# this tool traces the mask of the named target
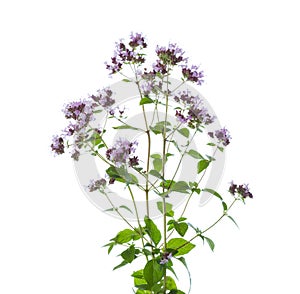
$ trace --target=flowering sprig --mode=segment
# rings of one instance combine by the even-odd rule
[[[116,212],[125,223],[126,228],[117,233],[107,245],[109,254],[114,248],[120,248],[121,263],[113,269],[121,268],[141,257],[145,258],[145,266],[133,273],[135,294],[186,294],[179,290],[172,276],[176,276],[174,260],[178,260],[187,268],[184,256],[195,248],[194,240],[199,238],[206,242],[213,251],[216,245],[206,234],[225,217],[235,222],[229,214],[231,207],[237,202],[253,197],[248,185],[231,183],[228,190],[234,201],[230,203],[214,189],[203,187],[202,181],[217,152],[222,152],[231,143],[231,136],[226,128],[217,129],[206,134],[214,141],[207,144],[215,148],[213,156],[205,155],[191,148],[191,143],[207,126],[212,124],[216,118],[206,108],[201,97],[181,88],[186,83],[193,83],[199,86],[203,84],[204,73],[198,66],[190,65],[184,51],[176,44],[171,43],[167,46],[156,46],[156,60],[148,67],[144,51],[147,47],[146,38],[141,34],[131,33],[127,41],[121,40],[115,44],[115,50],[110,62],[105,64],[110,76],[120,73],[126,83],[131,82],[136,85],[139,95],[139,105],[144,118],[144,126],[132,126],[126,122],[131,107],[116,105],[115,93],[109,88],[104,88],[88,98],[68,103],[62,111],[69,123],[61,134],[53,137],[51,148],[55,155],[62,155],[69,148],[73,160],[80,160],[81,153],[88,153],[100,159],[105,175],[96,179],[91,179],[86,188],[89,193],[99,193],[100,197],[105,197],[110,205],[109,210]],[[208,227],[200,229],[188,222],[187,215],[190,199],[204,192],[209,193],[221,202],[222,212],[220,217]],[[127,129],[145,133],[148,144],[140,147],[138,141],[122,137],[117,138],[112,144],[108,143],[110,131],[106,124],[108,120],[119,123],[114,129]],[[116,182],[122,183],[132,201],[132,208],[123,205],[116,206],[111,198],[109,187]],[[198,178],[193,177],[188,181],[176,180],[177,173],[184,157],[189,156],[194,159]],[[151,195],[159,198],[157,208],[163,219],[162,223],[154,222],[149,207],[149,200]],[[181,215],[174,211],[169,199],[184,194],[186,199]],[[179,69],[182,83],[174,89],[171,88],[170,77],[175,67]],[[95,127],[93,124],[98,112],[105,112],[105,124]],[[138,223],[135,227],[125,216],[124,209],[135,215]],[[137,201],[145,200],[146,214],[142,216],[137,206]],[[186,140],[184,144],[177,144],[175,133],[180,133]],[[128,77],[124,72],[126,67],[132,71],[133,77]],[[161,152],[153,152],[153,144],[161,147]],[[146,106],[153,114],[150,120],[146,114]],[[167,119],[170,112],[174,115],[175,123]],[[169,168],[170,157],[177,167]],[[139,160],[141,152],[147,160]],[[158,113],[164,112],[163,119]]]

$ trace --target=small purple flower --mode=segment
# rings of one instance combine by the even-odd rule
[[[137,48],[135,47],[141,46],[142,48],[146,48],[147,46],[146,41],[145,43],[145,39],[142,35],[142,34],[137,33],[135,34],[131,33],[130,38],[129,46],[133,47],[131,48]]]
[[[104,188],[105,187],[107,182],[106,181],[104,178],[100,178],[102,179],[94,180],[90,180],[90,182],[88,186],[87,187],[89,191],[89,192],[93,192],[101,188]]]
[[[112,98],[113,93],[110,88],[105,88],[102,90],[98,90],[98,95],[92,95],[89,97],[95,101],[95,102],[100,104],[103,108],[109,111],[111,108],[111,106],[115,104],[115,99]]]
[[[71,152],[71,158],[72,158],[76,161],[78,161],[80,156],[80,152],[77,147],[76,145]]]
[[[189,81],[196,83],[197,85],[201,85],[204,81],[202,78],[204,77],[203,71],[199,71],[199,67],[194,65],[189,68],[190,67],[184,66],[182,68],[182,73],[184,77],[185,78]]]
[[[172,253],[166,252],[164,252],[161,258],[160,264],[163,265],[167,263],[172,257]]]
[[[237,190],[237,185],[233,183],[235,182],[232,181],[230,187],[229,186],[229,191],[232,195],[236,195],[235,194]]]
[[[169,43],[168,48],[164,47],[161,47],[157,46],[156,51],[156,53],[160,61],[164,64],[172,65],[173,66],[183,62],[187,62],[187,58],[184,58],[184,54],[185,52],[175,44],[170,44]]]
[[[253,194],[251,193],[249,189],[248,184],[237,185],[233,183],[233,180],[229,188],[229,192],[233,195],[237,194],[236,193],[240,195],[244,198],[250,197],[248,198],[253,198]]]
[[[123,39],[116,43],[114,54],[114,55],[111,59],[111,64],[105,63],[106,64],[106,68],[110,71],[110,75],[118,72],[122,70],[122,65],[131,62],[139,65],[144,63],[145,61],[144,55],[140,53],[141,50],[147,47],[147,45],[145,41],[145,38],[140,34],[135,34],[131,33],[130,38],[130,40],[128,44],[128,48],[123,41]]]
[[[141,89],[143,93],[145,96],[149,96],[150,94],[153,90],[155,86],[155,81],[153,80],[148,80],[144,81],[141,85]]]
[[[63,138],[56,135],[57,136],[54,136],[52,141],[51,148],[55,155],[59,155],[64,153],[64,142]]]
[[[182,123],[186,123],[188,120],[188,118],[183,115],[181,110],[178,111],[177,109],[175,115],[177,117],[178,121]]]
[[[113,146],[113,147],[107,150],[106,153],[106,158],[113,162],[118,166],[122,166],[120,165],[125,164],[129,159],[131,154],[135,152],[136,148],[134,147],[138,145],[139,144],[135,141],[133,142],[129,142],[126,138],[119,138]],[[133,161],[137,161],[138,159],[137,158]]]
[[[214,138],[214,134],[215,133],[211,132],[206,133],[212,138]]]
[[[223,128],[219,130],[217,130],[215,131],[215,135],[216,137],[219,141],[220,142],[225,146],[227,146],[230,142],[231,137],[228,130],[224,128]]]
[[[93,112],[95,105],[92,101],[87,100],[83,100],[81,101],[77,101],[67,104],[63,110],[64,114],[67,119],[72,119],[77,123],[73,124],[72,123],[71,131],[70,129],[66,132],[70,134],[75,131],[77,132],[84,128],[88,125],[90,121],[94,120]]]
[[[129,166],[132,167],[140,165],[139,164],[139,160],[137,156],[132,156],[134,157],[129,158]]]
[[[215,117],[210,115],[207,110],[204,106],[203,104],[203,100],[197,95],[196,96],[192,95],[189,91],[178,92],[174,97],[174,100],[179,103],[182,103],[185,107],[188,113],[185,115],[180,111],[176,111],[176,117],[182,122],[188,122],[189,126],[193,128],[197,126],[199,124],[203,124],[207,125],[212,123],[214,121]]]

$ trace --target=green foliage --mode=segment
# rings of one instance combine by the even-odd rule
[[[198,163],[197,168],[197,172],[200,173],[206,169],[209,165],[210,161],[208,160],[203,159],[205,160],[200,160]]]
[[[163,278],[164,272],[163,268],[162,267],[158,262],[158,261],[154,259],[149,261],[148,261],[144,268],[143,272],[144,278],[149,286],[150,287],[157,283]]]
[[[173,238],[167,242],[167,249],[171,251],[175,251],[176,253],[173,255],[176,256],[184,255],[190,252],[195,246],[195,245],[188,241],[182,238]]]
[[[113,241],[118,244],[122,244],[130,242],[132,240],[137,240],[141,238],[140,234],[137,233],[137,232],[130,229],[125,229],[121,231],[110,241]]]
[[[173,278],[169,276],[167,276],[166,279],[166,289],[169,290],[177,290],[177,286]]]
[[[161,239],[161,235],[160,231],[152,220],[147,216],[145,216],[144,220],[146,227],[145,225],[145,230],[146,232],[152,240],[156,246],[157,246]]]
[[[130,263],[135,259],[135,249],[134,245],[131,245],[130,247],[121,253],[122,258],[127,262]]]
[[[182,129],[177,129],[178,132],[183,136],[187,138],[189,138],[190,134],[189,129],[185,128],[180,128]]]
[[[165,129],[165,126],[170,126],[171,124],[171,123],[167,121],[168,122],[162,121],[160,121],[156,123],[153,127],[151,126],[149,127],[154,134],[163,134],[165,132],[169,132],[171,129],[167,127]]]
[[[208,188],[206,188],[202,190],[210,193],[215,196],[221,200],[223,200],[223,199],[220,194],[216,191],[212,189]]]
[[[188,230],[188,226],[187,223],[183,222],[174,222],[173,224],[175,229],[178,233],[179,235],[183,237],[187,231]]]
[[[139,104],[141,105],[154,103],[154,101],[149,97],[145,97],[141,99]]]
[[[210,238],[206,237],[203,236],[205,240],[208,244],[211,250],[213,251],[215,247],[215,244],[214,243]]]
[[[166,206],[166,215],[170,217],[173,217],[174,215],[174,211],[172,209],[173,205],[169,203],[166,202],[165,204]],[[159,201],[158,203],[157,201],[157,207],[159,211],[163,214],[163,202]]]
[[[204,157],[197,151],[193,149],[190,149],[187,153],[187,154],[196,159],[204,159]]]
[[[122,125],[113,127],[113,129],[125,129],[140,130],[138,128],[131,126],[127,124]]]

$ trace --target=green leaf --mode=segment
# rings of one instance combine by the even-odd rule
[[[112,166],[110,166],[106,171],[107,175],[111,178],[113,178],[118,181],[121,182],[123,182],[124,184],[125,181],[120,175],[117,170],[116,167]]]
[[[111,242],[107,244],[102,247],[109,247],[108,249],[108,253],[109,255],[111,251],[116,244],[115,242]]]
[[[186,128],[183,128],[176,130],[182,135],[187,138],[189,138],[190,133],[188,129]]]
[[[174,211],[172,209],[173,205],[169,203],[166,202],[166,215],[170,217],[173,217],[174,215]],[[159,211],[163,214],[163,202],[157,202],[157,207]]]
[[[159,153],[155,153],[153,154],[149,157],[157,159],[161,159],[161,155]]]
[[[156,123],[154,127],[150,126],[149,128],[153,131],[153,133],[157,134],[164,133],[165,125],[165,121],[160,121]],[[167,121],[166,124],[166,126],[170,126],[171,124],[171,123]],[[168,128],[166,128],[166,132],[170,131],[170,129]]]
[[[121,253],[122,258],[128,263],[131,263],[135,258],[135,249],[134,245],[131,245],[130,247]]]
[[[222,200],[222,204],[224,212],[226,212],[228,208],[226,203],[223,201]]]
[[[114,129],[126,129],[139,130],[138,128],[131,126],[126,124],[127,125],[116,126],[112,128]]]
[[[169,276],[167,276],[166,279],[166,289],[169,290],[176,290],[177,288],[177,286],[173,278]]]
[[[133,214],[132,210],[126,206],[124,205],[122,205],[118,208],[122,208],[125,209],[131,213]]]
[[[215,143],[209,142],[211,143],[207,143],[208,146],[215,146]]]
[[[227,215],[228,218],[239,228],[238,224],[236,222],[231,216]]]
[[[218,145],[218,149],[222,152],[224,151],[224,148],[219,146]]]
[[[190,293],[191,287],[191,281],[192,283],[191,279],[191,275],[189,269],[185,260],[184,257],[179,257],[181,258],[177,258],[181,263],[182,261],[182,263],[185,267],[188,273],[189,277],[189,292],[187,293]]]
[[[126,82],[133,82],[130,80],[125,78],[121,81]]]
[[[186,191],[190,189],[190,188],[187,182],[183,181],[177,181],[179,182],[175,182],[171,187],[171,191],[174,191],[182,193],[189,193]]]
[[[145,97],[141,99],[139,104],[141,105],[153,103],[154,101],[149,97]]]
[[[216,191],[212,189],[206,188],[202,190],[210,193],[215,196],[221,200],[223,200],[223,199],[220,194]]]
[[[151,170],[150,169],[149,174],[154,176],[160,179],[162,178],[161,174],[157,171],[155,170]]]
[[[115,270],[124,266],[128,264],[129,263],[125,260],[123,260],[120,264],[114,267],[113,270]]]
[[[163,269],[158,263],[156,260],[149,260],[143,270],[144,279],[148,282],[146,283],[151,287],[155,284],[159,282],[162,278],[164,274],[164,270]]]
[[[197,171],[199,173],[200,173],[204,170],[209,166],[210,161],[206,160],[202,160],[198,162]]]
[[[208,244],[211,250],[213,251],[215,247],[215,244],[214,243],[210,238],[206,237],[203,236],[206,241]]]
[[[142,279],[144,278],[143,272],[143,269],[133,272],[134,273],[130,276],[137,278]]]
[[[184,217],[180,217],[178,220],[178,222],[181,222],[186,220],[188,219]]]
[[[182,222],[178,223],[179,222],[174,222],[174,227],[176,231],[177,231],[179,235],[183,237],[188,229],[188,225],[186,223]]]
[[[112,239],[110,240],[112,240],[119,244],[122,244],[127,243],[132,240],[137,240],[136,238],[140,239],[140,235],[136,232],[132,230],[128,229],[126,229],[121,231],[116,235],[116,237]]]
[[[162,159],[156,158],[153,160],[153,166],[156,171],[160,172],[162,169]]]
[[[167,294],[184,294],[186,293],[180,290],[176,289],[177,290],[172,290]]]
[[[147,216],[146,215],[144,219],[145,225],[146,225],[145,230],[156,246],[160,241],[161,239],[161,234],[159,230],[153,221]]]
[[[190,252],[195,246],[195,245],[189,242],[182,238],[174,238],[170,240],[167,243],[167,249],[171,249],[177,251],[175,255],[176,256],[178,256],[186,254]]]
[[[166,189],[171,189],[172,185],[176,182],[171,180],[170,180],[166,180],[160,183],[160,187],[162,187]]]
[[[199,159],[204,159],[204,157],[197,151],[193,149],[191,149],[186,153],[189,155],[194,158]]]

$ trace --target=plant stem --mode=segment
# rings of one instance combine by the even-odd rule
[[[150,162],[151,144],[151,139],[149,127],[147,119],[144,105],[142,105],[142,110],[145,123],[147,138],[148,142],[147,157],[146,176],[146,186],[145,190],[146,196],[145,194],[146,200],[146,208],[147,216],[149,217],[150,214],[149,209],[149,176],[148,174],[150,166]],[[141,100],[143,97],[139,82],[137,78],[137,74],[135,69],[135,76],[136,82],[140,96]]]
[[[187,208],[191,198],[194,192],[195,191],[192,191],[189,196],[187,200],[183,210],[180,217],[182,217],[184,214]],[[203,172],[202,176],[200,178],[197,183],[197,187],[198,186],[204,177],[207,171],[207,170],[206,168]],[[216,148],[212,156],[213,157],[218,149]]]
[[[169,91],[168,87],[169,81],[168,76],[168,72],[167,75],[167,88],[165,96],[166,96],[165,115],[164,121],[163,140],[163,146],[162,167],[162,175],[163,179],[165,179],[165,175],[166,155],[166,148],[167,138],[166,134],[167,122],[168,111],[169,103],[169,95],[168,91]],[[163,251],[166,252],[167,240],[167,220],[166,201],[164,196],[163,199]],[[163,289],[163,293],[165,294],[166,292],[166,288],[167,276],[166,269],[164,269]],[[163,194],[165,191],[165,185],[163,185]]]
[[[130,193],[131,197],[134,207],[136,215],[137,220],[139,227],[141,237],[143,236],[142,226],[141,225],[138,212],[135,200],[131,187],[129,185],[127,186]],[[143,247],[144,249],[145,247],[145,246],[143,238],[141,238],[141,239]],[[145,255],[147,260],[148,262],[148,257],[149,256]]]
[[[194,236],[188,241],[183,244],[177,248],[175,249],[177,250],[185,246],[195,239],[196,238],[200,236],[204,233],[211,229],[212,228],[218,223],[219,223],[222,218],[226,215],[227,215],[227,213],[234,204],[238,199],[239,198],[235,198],[234,200],[225,212],[223,212],[223,213],[214,223],[204,230],[199,234],[199,233]]]

